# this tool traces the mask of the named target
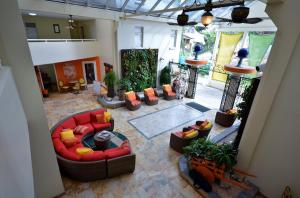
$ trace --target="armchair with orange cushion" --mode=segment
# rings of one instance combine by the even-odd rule
[[[139,97],[135,92],[131,91],[125,93],[125,103],[127,108],[132,111],[139,109],[141,106],[141,101]]]
[[[167,85],[163,85],[163,96],[165,100],[171,100],[176,99],[176,93],[175,89],[169,84],[165,84]]]
[[[148,89],[144,89],[144,99],[146,104],[149,105],[154,105],[158,104],[158,94],[155,89],[151,88],[146,88]]]

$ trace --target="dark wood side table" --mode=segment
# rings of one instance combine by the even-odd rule
[[[98,148],[96,149],[102,150],[106,150],[108,146],[109,142],[110,141],[112,137],[112,133],[107,131],[99,131],[101,132],[97,132],[94,136],[94,140],[95,146]]]

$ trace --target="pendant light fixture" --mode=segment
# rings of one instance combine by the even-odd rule
[[[205,27],[212,23],[212,22],[214,18],[213,14],[209,11],[212,11],[212,1],[210,0],[208,0],[205,6],[205,12],[202,16],[201,18],[201,22]]]

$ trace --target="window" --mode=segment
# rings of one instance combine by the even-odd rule
[[[26,35],[28,39],[38,39],[38,37],[36,25],[35,23],[27,23],[26,21],[25,25]]]
[[[135,47],[143,47],[143,40],[144,28],[139,26],[135,27],[135,36],[134,34],[135,38]]]
[[[177,30],[171,30],[171,44],[173,48],[176,48],[177,38]]]

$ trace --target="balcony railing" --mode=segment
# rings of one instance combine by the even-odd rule
[[[96,39],[27,39],[28,42],[83,42],[96,41]]]
[[[33,63],[36,65],[50,64],[54,63],[80,59],[98,56],[100,56],[99,50],[100,46],[99,42],[95,39],[28,39],[28,42],[30,50]]]

